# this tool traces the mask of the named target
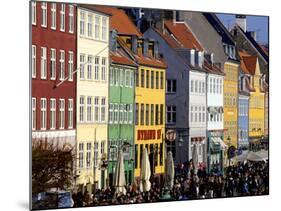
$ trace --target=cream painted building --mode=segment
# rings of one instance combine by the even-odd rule
[[[77,157],[77,175],[76,184],[81,187],[86,188],[90,193],[95,188],[102,188],[106,186],[107,174],[107,169],[103,165],[105,160],[107,160],[107,140],[108,128],[107,124],[108,120],[108,108],[109,54],[109,15],[96,11],[93,6],[77,7],[77,64],[78,68],[77,73]]]

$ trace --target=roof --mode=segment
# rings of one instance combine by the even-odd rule
[[[115,64],[125,65],[132,66],[136,67],[137,66],[135,62],[127,57],[128,56],[125,56],[123,52],[119,50],[115,50],[117,51],[110,51],[110,54],[111,62]]]
[[[124,10],[114,7],[98,5],[94,5],[95,10],[106,13],[111,14],[110,26],[111,30],[114,29],[118,31],[118,34],[129,35],[135,35],[139,37],[142,37],[142,34],[134,24],[131,19],[127,16]]]
[[[235,45],[235,42],[232,36],[226,28],[218,18],[215,14],[211,13],[203,13],[204,16],[217,32],[222,38],[222,42],[223,42],[230,45]]]
[[[244,36],[254,47],[263,58],[265,60],[267,61],[265,62],[269,62],[269,58],[268,56],[261,47],[255,40],[251,35],[251,33],[249,32],[245,32],[237,25],[236,27],[241,31]]]
[[[160,59],[157,59],[153,57],[147,56],[145,57],[144,55],[140,54],[134,54],[133,52],[119,36],[117,39],[120,45],[128,54],[129,55],[133,58],[134,58],[135,62],[136,62],[141,65],[149,66],[153,67],[166,69],[167,68],[167,64],[165,63],[163,59],[159,58]]]
[[[242,70],[245,74],[255,75],[257,60],[257,56],[250,55],[247,53],[243,51],[239,51],[239,55],[241,59],[240,62],[241,62],[240,66]]]
[[[190,49],[195,49],[199,51],[203,51],[203,48],[199,42],[188,27],[185,23],[173,23],[173,21],[171,20],[166,20],[164,23],[165,26],[168,31],[174,36],[181,46]]]
[[[209,73],[221,75],[225,75],[225,74],[222,69],[217,66],[218,65],[213,64],[213,65],[208,62],[207,62],[206,58],[204,61],[203,68],[207,70],[208,72]]]
[[[167,44],[172,48],[181,48],[180,42],[179,44],[174,38],[173,39],[170,35],[163,33],[157,29],[155,27],[153,30],[158,33]]]
[[[99,10],[96,6],[98,5],[86,4],[79,4],[80,7],[94,11],[101,13],[108,16],[111,16],[111,13],[105,12],[107,11],[103,11]]]

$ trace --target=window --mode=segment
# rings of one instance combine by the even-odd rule
[[[94,166],[95,168],[98,167],[98,144],[96,141],[94,144]]]
[[[65,101],[64,99],[60,99],[59,102],[59,122],[60,126],[59,127],[60,129],[64,129],[65,127]]]
[[[86,151],[87,149],[86,154],[86,168],[90,168],[91,164],[91,143],[87,143],[87,146]]]
[[[101,72],[101,80],[106,81],[106,57],[102,57],[102,61]]]
[[[51,100],[50,98],[50,129],[55,129],[56,127],[56,100],[52,98]]]
[[[105,141],[103,141],[102,140],[101,145],[100,151],[102,155],[105,153]]]
[[[32,25],[36,25],[36,2],[32,2]]]
[[[131,71],[127,70],[125,72],[125,86],[128,87],[130,86],[130,72]]]
[[[51,64],[50,79],[53,80],[55,80],[56,76],[56,49],[51,49],[51,56],[50,60]]]
[[[123,69],[119,69],[120,73],[120,86],[122,87],[123,86],[125,82],[124,81],[124,76],[125,78],[124,74],[125,76],[125,70]]]
[[[199,121],[198,120],[197,117],[197,106],[194,107],[195,111],[194,110],[195,118],[195,122]]]
[[[84,96],[80,96],[80,100],[79,103],[80,101],[79,112],[80,113],[79,118],[80,122],[84,122]]]
[[[56,3],[52,3],[51,8],[51,27],[52,29],[56,29]]]
[[[65,4],[61,4],[60,17],[60,31],[65,31]]]
[[[84,11],[80,11],[80,35],[85,35],[85,12]]]
[[[92,63],[93,57],[89,55],[88,58],[88,63],[87,78],[88,80],[92,80]]]
[[[46,79],[47,75],[46,73],[47,67],[47,58],[46,51],[47,51],[46,47],[41,47],[41,79]]]
[[[198,109],[199,111],[198,115],[199,117],[198,118],[200,123],[202,120],[202,115],[201,110],[201,106],[199,106]]]
[[[96,96],[94,100],[95,112],[95,119],[94,117],[95,122],[98,122],[99,120],[99,98],[97,97]]]
[[[202,92],[204,95],[205,91],[205,82],[202,82]]]
[[[140,125],[144,125],[144,104],[141,104],[141,108],[140,119]]]
[[[156,75],[156,89],[159,89],[159,72],[157,70]]]
[[[114,123],[118,123],[118,104],[114,104]]]
[[[212,86],[213,80],[214,79],[210,78],[210,85],[209,83],[210,89],[210,93],[214,92],[212,90],[213,84]]]
[[[36,98],[32,98],[32,130],[36,130]]]
[[[140,70],[136,69],[136,80],[135,78],[136,83],[136,87],[139,87],[139,71]]]
[[[129,106],[129,117],[128,118],[129,124],[132,124],[133,120],[133,106],[131,103]]]
[[[42,12],[41,23],[42,28],[43,27],[47,27],[47,3],[46,2],[42,2],[41,5]]]
[[[167,123],[176,123],[176,106],[167,106]]]
[[[36,78],[36,45],[32,45],[32,78]]]
[[[97,55],[95,58],[95,73],[94,78],[95,80],[99,80],[99,58]]]
[[[163,87],[164,85],[164,73],[162,72],[160,72],[160,89],[161,89],[165,88]]]
[[[84,154],[84,143],[79,143],[79,168],[83,168]]]
[[[85,79],[85,72],[84,68],[85,64],[84,65],[85,61],[85,55],[81,54],[80,55],[80,79]]]
[[[193,122],[194,120],[193,116],[194,116],[193,110],[193,106],[191,106],[190,113],[190,122]]]
[[[72,33],[74,32],[74,9],[73,5],[69,5],[69,32]]]
[[[214,77],[213,82],[213,93],[216,93],[216,79]]]
[[[146,125],[149,125],[149,106],[150,105],[146,104],[146,110],[145,114],[146,112],[145,116],[146,114],[145,120],[146,118]]]
[[[88,36],[91,37],[93,36],[92,30],[93,26],[92,21],[93,23],[93,15],[92,14],[88,14]]]
[[[198,90],[200,94],[201,92],[201,81],[199,81],[199,89]]]
[[[65,78],[65,52],[64,50],[60,50],[60,62],[59,60],[60,64],[60,80],[64,80]]]
[[[141,87],[144,87],[144,69],[141,69]]]
[[[68,60],[68,79],[69,81],[73,81],[73,52],[71,51],[69,51]]]
[[[123,112],[124,114],[123,109],[123,105],[121,104],[119,104],[119,123],[122,124],[123,122]]]
[[[160,107],[160,123],[162,126],[163,122],[164,111],[163,108],[163,104],[161,104]]]
[[[196,79],[195,84],[195,89],[194,90],[196,94],[198,91],[198,81]]]
[[[151,81],[151,86],[150,86],[152,90],[154,87],[154,71],[151,71],[151,79],[150,83]]]
[[[217,86],[216,90],[218,94],[219,92],[219,82],[220,84],[219,79],[217,79],[217,80],[216,88]]]
[[[118,86],[119,80],[119,73],[120,73],[118,68],[115,68],[113,72],[114,76],[114,82],[115,86]]]
[[[149,70],[146,70],[146,88],[149,88],[149,76],[150,78],[149,74]]]
[[[158,125],[159,123],[159,105],[156,104],[155,113],[155,125]]]
[[[101,98],[101,122],[105,122],[105,119],[106,115],[105,117],[106,113],[106,100],[103,96],[103,98]]]
[[[102,40],[104,40],[105,41],[107,37],[107,22],[106,17],[102,17]]]
[[[167,93],[176,93],[177,83],[177,81],[175,80],[167,80]]]
[[[69,129],[73,128],[73,99],[68,99],[68,127]]]
[[[92,120],[92,97],[87,97],[87,122],[91,122]]]
[[[95,39],[100,39],[100,16],[97,16],[96,14],[95,19]]]
[[[46,114],[47,104],[46,98],[41,98],[41,105],[40,103],[41,109],[41,117],[40,115],[41,123],[41,129],[45,130],[46,128],[47,112]]]
[[[113,104],[109,104],[109,123],[112,123],[113,121]]]
[[[132,70],[130,73],[130,87],[133,87],[134,85],[134,73]]]
[[[195,81],[191,80],[191,88],[190,89],[192,94],[194,91],[194,82]]]
[[[139,105],[137,102],[135,105],[135,125],[138,125],[139,123]]]
[[[205,122],[205,106],[203,106],[202,109],[202,121]]]
[[[154,104],[151,104],[151,109],[150,122],[151,125],[154,125]]]

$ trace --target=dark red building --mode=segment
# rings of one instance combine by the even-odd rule
[[[75,131],[76,125],[76,74],[73,74],[76,68],[76,6],[72,4],[68,4],[45,2],[31,2],[32,46],[32,60],[31,64],[32,86],[32,140],[42,140],[53,141],[63,146],[68,143],[74,146],[76,137]]]

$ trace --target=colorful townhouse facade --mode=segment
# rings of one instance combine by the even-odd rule
[[[265,113],[264,106],[264,80],[265,80],[260,71],[259,62],[258,57],[249,54],[245,52],[239,51],[240,58],[243,62],[243,70],[249,74],[248,83],[250,87],[249,108],[249,146],[250,150],[256,150],[256,146],[260,144],[261,140],[264,136],[264,111]]]
[[[126,53],[118,43],[117,34],[113,31],[110,38],[110,56],[111,60],[110,67],[110,77],[109,100],[109,122],[108,135],[109,161],[108,166],[109,186],[112,186],[113,178],[114,178],[117,161],[118,150],[123,150],[124,160],[125,176],[126,182],[131,184],[134,180],[134,116],[135,94],[135,74],[137,67],[136,63],[132,59],[128,57]]]
[[[93,6],[86,5],[77,7],[77,63],[78,67],[77,74],[77,129],[77,181],[77,185],[91,192],[97,188],[105,188],[107,181],[107,169],[105,163],[107,159],[108,127],[108,112],[109,90],[109,15],[96,10]]]
[[[31,93],[32,97],[32,141],[45,141],[59,147],[69,149],[76,149],[76,117],[75,113],[76,105],[76,77],[73,73],[76,68],[76,6],[71,4],[39,2],[31,1],[32,38],[31,57],[31,65],[32,89]]]

